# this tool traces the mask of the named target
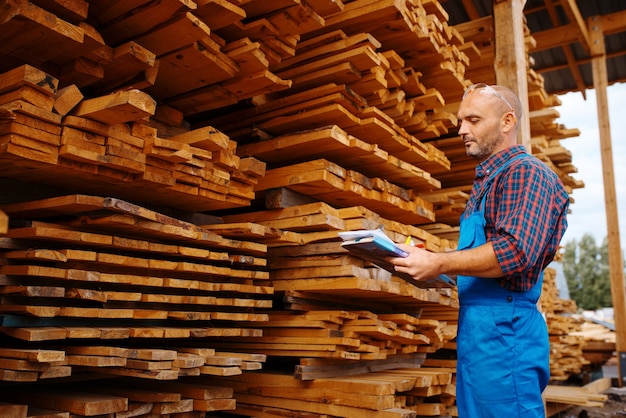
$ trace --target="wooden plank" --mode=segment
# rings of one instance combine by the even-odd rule
[[[91,83],[89,87],[93,94],[102,94],[121,89],[144,89],[154,84],[159,70],[159,62],[156,58],[155,54],[134,41],[131,41],[124,44],[116,46],[113,50],[112,58],[111,62],[104,66],[104,70],[106,77],[101,80]]]
[[[105,198],[101,197],[85,195],[67,195],[48,199],[36,200],[13,204],[3,205],[2,208],[13,216],[29,218],[34,217],[42,217],[76,213],[101,209],[105,203]]]
[[[391,394],[387,395],[369,395],[356,392],[343,392],[338,390],[332,382],[328,382],[328,387],[324,388],[311,388],[295,387],[291,388],[285,387],[253,387],[256,393],[264,397],[285,398],[286,403],[288,399],[296,399],[304,401],[319,402],[323,402],[331,404],[349,406],[371,410],[381,410],[394,408],[395,396]]]
[[[323,201],[340,205],[343,200],[349,198],[351,202],[365,206],[389,218],[417,224],[430,223],[435,217],[430,203],[414,197],[411,203],[387,195],[383,195],[380,191],[374,190],[352,181],[358,173],[352,173],[335,164],[330,163],[326,160],[316,160],[270,170],[266,174],[256,187],[259,190],[267,189],[285,186],[304,194],[316,197]]]
[[[173,15],[162,25],[158,26],[144,34],[133,38],[135,42],[141,45],[153,53],[158,57],[199,41],[211,35],[211,28],[218,29],[213,26],[208,24],[207,20],[202,18],[197,9],[192,12],[188,11],[182,14]],[[214,4],[214,1],[209,2]]]
[[[178,367],[182,369],[191,368],[201,367],[204,363],[204,358],[198,355],[190,353],[185,353],[178,351],[177,357],[173,362],[173,367]]]
[[[335,126],[330,128],[280,136],[274,139],[243,145],[237,148],[240,155],[253,155],[269,163],[278,164],[284,164],[288,162],[300,162],[304,160],[312,160],[325,156],[335,163],[360,171],[366,175],[374,175],[383,177],[387,180],[409,188],[431,190],[429,189],[440,187],[440,183],[423,170],[390,155],[375,145],[367,143],[349,135],[339,127]]]
[[[135,89],[132,89],[90,99],[83,100],[72,112],[73,116],[83,117],[87,117],[94,120],[112,125],[132,121],[139,120],[147,116],[154,114],[156,107],[155,101],[148,95],[140,90]]]
[[[172,106],[177,108],[184,112],[193,114],[211,110],[237,103],[239,99],[236,95],[222,86],[217,84],[195,90],[170,99],[169,101]]]
[[[76,85],[81,88],[88,86],[104,79],[105,75],[105,68],[104,64],[97,63],[83,57],[79,57],[71,61],[66,62],[59,68],[59,77],[63,80],[71,80],[71,83]],[[110,55],[112,56],[112,51]]]
[[[235,399],[209,399],[205,400],[202,399],[198,400],[194,400],[194,411],[225,411],[239,409]]]
[[[324,413],[348,416],[357,416],[365,418],[374,417],[389,418],[412,417],[416,413],[407,409],[395,408],[374,411],[355,407],[317,403],[310,401],[306,401],[268,397],[254,395],[240,394],[238,398],[240,402],[273,407],[280,407],[288,409],[302,410],[312,412]]]
[[[240,74],[253,74],[267,69],[270,64],[264,50],[262,42],[252,42],[246,38],[227,44],[222,50],[238,67]]]
[[[157,3],[144,4],[138,7],[133,7],[132,3],[127,6],[123,6],[128,9],[122,13],[122,10],[108,11],[107,19],[112,19],[103,28],[101,31],[104,37],[108,39],[108,42],[114,45],[125,42],[134,37],[150,31],[166,22],[173,16],[185,13],[196,8],[195,3],[183,0],[169,0]]]
[[[29,86],[49,96],[54,96],[57,92],[59,80],[50,75],[28,64],[24,64],[0,75],[0,93],[5,93],[19,88],[23,86]]]
[[[150,94],[163,98],[176,96],[217,83],[230,79],[238,72],[238,66],[222,52],[209,49],[199,42],[194,43],[159,57],[160,63],[159,68],[158,83],[153,87],[146,89]]]
[[[23,100],[13,100],[13,101],[1,104],[0,108],[3,112],[3,118],[10,117],[12,113],[20,113],[43,121],[55,125],[60,125],[62,116],[40,107],[34,105]]]
[[[361,109],[365,107],[367,103],[364,98],[350,90],[344,85],[338,85],[334,83],[317,87],[274,100],[259,103],[254,107],[250,109],[246,109],[209,119],[216,126],[220,126],[226,132],[230,132],[238,129],[239,121],[243,119],[247,120],[251,123],[258,123],[271,118],[291,114],[298,113],[309,108],[321,106],[332,102],[340,105],[356,114]]]
[[[3,381],[12,382],[36,382],[38,376],[38,372],[26,371],[4,370],[0,370],[0,377]]]
[[[212,127],[209,126],[196,129],[170,137],[169,140],[189,145],[209,151],[216,151],[234,149],[236,145],[227,135]]]
[[[104,145],[105,141],[104,137],[89,133],[89,132],[77,130],[66,126],[63,130],[61,137],[61,145],[59,149],[59,155],[65,158],[73,160],[96,164],[103,160],[106,150]]]
[[[159,380],[174,380],[178,378],[178,371],[174,370],[148,370],[150,371],[142,370],[130,369],[113,367],[109,367],[105,369],[97,368],[88,368],[87,366],[86,370],[99,373],[105,370],[107,374],[118,376],[135,377],[135,378]]]
[[[46,363],[59,362],[65,360],[65,352],[61,350],[31,349],[25,349],[2,347],[4,348],[0,348],[0,356],[8,358],[23,359],[32,362],[39,362]]]
[[[271,14],[265,17],[276,29],[279,35],[289,35],[305,33],[319,28],[324,26],[324,19],[305,3],[299,2],[292,6]]]
[[[9,17],[2,25],[3,29],[0,39],[0,55],[4,57],[3,65],[13,67],[28,61],[31,65],[38,66],[46,62],[54,62],[58,56],[64,56],[69,51],[80,51],[84,37],[84,31],[79,27],[63,20],[53,14],[30,2],[19,0],[11,4],[5,15]]]
[[[76,391],[70,393],[66,391],[50,389],[52,390],[41,390],[35,399],[27,393],[15,391],[11,391],[11,396],[15,399],[37,407],[55,410],[62,410],[79,415],[88,416],[116,413],[125,411],[128,406],[128,403],[126,398]]]
[[[8,328],[4,327],[2,331],[6,334],[25,341],[38,341],[61,340],[66,338],[66,331],[62,329],[54,327],[21,328]]]
[[[594,393],[583,387],[562,387],[554,385],[548,385],[544,392],[544,396],[547,402],[562,403],[573,405],[578,405],[594,407],[595,406],[602,406],[607,399],[607,395],[599,395]]]
[[[177,414],[194,411],[194,401],[191,399],[181,399],[180,401],[174,402],[170,402],[166,403],[164,402],[156,403],[151,413],[154,413],[160,415]]]
[[[6,104],[15,101],[23,101],[31,104],[46,111],[52,111],[54,104],[54,97],[40,91],[30,86],[25,85],[5,93],[0,94],[0,104]],[[7,115],[8,117],[13,115]]]
[[[57,113],[61,115],[65,115],[71,111],[84,97],[82,93],[75,84],[71,84],[58,90],[56,96],[55,95],[54,109]]]
[[[117,384],[113,385],[109,383],[103,382],[98,388],[97,392],[115,396],[125,397],[134,402],[144,402],[148,403],[165,402],[175,402],[181,400],[181,394],[174,391],[168,391],[165,386],[161,387],[151,386],[146,385],[150,389],[135,387],[122,380],[123,381],[116,381]]]
[[[95,356],[73,355],[67,355],[66,360],[68,365],[77,366],[104,367],[125,366],[127,362],[126,358],[113,357]]]
[[[283,78],[267,70],[263,70],[250,74],[242,75],[232,78],[221,83],[224,88],[234,94],[240,100],[250,98],[262,93],[273,92],[284,90],[290,88],[292,84],[291,80]]]
[[[115,212],[131,214],[140,218],[135,218],[126,216],[108,218],[112,221],[120,223],[133,224],[136,232],[142,227],[148,230],[160,230],[169,235],[173,233],[178,234],[178,239],[186,237],[197,244],[204,242],[213,246],[242,250],[247,246],[252,250],[264,252],[265,246],[252,244],[246,245],[242,242],[238,242],[223,239],[218,235],[208,230],[204,230],[191,223],[182,221],[128,202],[121,199],[82,195],[71,195],[11,205],[3,205],[2,210],[15,217],[52,216],[60,214],[70,214],[107,209]],[[101,244],[113,244],[116,239],[102,237]],[[179,247],[190,254],[194,253],[192,248]],[[225,255],[220,256],[217,252],[212,254],[220,259],[226,259]],[[208,256],[211,254],[203,252],[197,257]],[[49,224],[53,229],[60,227]],[[142,223],[141,219],[152,221]],[[91,236],[96,239],[97,234]],[[132,241],[126,241],[128,245]],[[147,248],[147,244],[141,245]]]
[[[234,24],[242,20],[246,17],[246,11],[233,2],[226,0],[196,0],[197,8],[194,13],[201,18],[208,26],[214,30],[218,30],[231,24]]]
[[[61,132],[61,127],[55,124],[36,118],[31,117],[22,113],[6,112],[0,109],[0,123],[10,122],[13,123],[20,124],[38,131],[42,131],[48,134],[60,136]]]
[[[63,1],[65,0],[37,0],[33,2],[44,9],[53,13],[62,19],[72,23],[77,24],[87,18],[88,12],[88,2],[81,0]]]
[[[9,122],[5,120],[0,120],[0,136],[11,137],[15,135],[16,139],[18,137],[28,138],[41,144],[41,151],[45,150],[50,154],[54,154],[55,152],[54,148],[48,148],[47,151],[45,147],[50,145],[59,147],[60,143],[60,136],[57,134],[51,133],[26,125],[15,122]]]
[[[65,296],[65,289],[62,287],[34,286],[0,286],[0,294],[18,294],[22,296],[35,297],[52,297],[61,298]]]

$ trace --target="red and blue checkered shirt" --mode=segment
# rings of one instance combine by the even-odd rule
[[[537,281],[542,271],[553,259],[557,251],[561,239],[567,227],[566,217],[569,205],[569,197],[560,179],[553,171],[537,158],[527,154],[523,145],[516,145],[490,157],[477,166],[475,179],[470,197],[463,214],[462,219],[478,209],[478,198],[487,184],[491,174],[513,157],[520,154],[526,154],[503,169],[493,180],[481,199],[486,223],[485,229],[487,241],[492,243],[498,260],[505,276],[497,280],[502,287],[515,291],[525,291],[530,289]]]

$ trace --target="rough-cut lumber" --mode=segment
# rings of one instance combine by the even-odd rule
[[[127,91],[119,92],[97,98],[83,100],[73,111],[73,115],[80,117],[87,117],[94,120],[112,125],[125,122],[135,121],[154,114],[156,106],[155,102],[151,97],[139,90],[133,89]]]
[[[58,57],[63,57],[67,52],[80,50],[84,39],[84,31],[79,27],[67,22],[44,9],[30,2],[23,0],[18,0],[7,4],[3,13],[2,28],[0,39],[2,47],[0,53],[3,57],[3,61],[0,67],[0,71],[6,71],[24,62],[39,66],[48,61],[57,62]],[[57,45],[56,49],[50,46]]]
[[[0,76],[0,93],[5,93],[25,85],[30,86],[48,95],[52,96],[57,93],[58,83],[57,79],[42,71],[30,65],[26,64],[6,72]]]
[[[236,75],[238,71],[237,64],[227,57],[219,50],[215,51],[208,48],[200,42],[195,42],[160,57],[160,63],[158,79],[159,84],[146,90],[152,94],[168,98],[183,94],[216,83],[228,80]]]
[[[366,175],[374,177],[382,177],[401,186],[417,189],[427,189],[439,187],[438,182],[430,177],[428,173],[399,159],[395,158],[374,144],[369,144],[349,135],[339,127],[334,127],[282,136],[261,142],[248,144],[238,147],[239,155],[252,155],[268,163],[277,164],[293,163],[320,158],[326,155],[332,161],[338,164],[352,167]]]
[[[341,205],[342,201],[349,200],[356,204],[360,204],[389,218],[416,224],[428,223],[433,220],[432,208],[430,204],[416,197],[405,199],[394,195],[388,190],[378,190],[373,187],[370,179],[354,171],[345,169],[324,159],[320,159],[266,171],[265,177],[255,186],[257,192],[273,188],[288,187],[293,190],[332,204]]]

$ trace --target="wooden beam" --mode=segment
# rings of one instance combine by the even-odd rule
[[[626,357],[626,295],[624,284],[623,258],[620,243],[619,224],[613,162],[607,89],[608,85],[603,28],[601,19],[597,17],[591,17],[588,22],[591,38],[592,67],[597,106],[603,174],[607,228],[608,252],[612,299],[614,310],[614,315],[616,339],[616,349],[618,357],[619,387],[623,386],[626,380],[623,362]]]
[[[480,15],[477,10],[472,0],[462,0],[463,5],[468,15],[470,21],[473,21],[480,18]]]
[[[567,64],[563,64],[555,65],[534,70],[538,73],[543,74],[548,72],[557,71],[569,68]],[[607,61],[613,58],[620,57],[626,54],[626,48],[621,50],[615,51],[605,54]],[[579,66],[591,64],[592,58],[578,59],[576,63]],[[624,78],[614,81],[617,82],[622,82],[626,81],[626,77],[622,77]],[[592,88],[592,85],[587,85],[586,88]],[[555,94],[559,94],[561,92],[555,92]]]
[[[532,34],[536,41],[536,45],[530,52],[537,52],[577,42],[578,40],[578,26],[574,23],[560,26]],[[618,12],[595,17],[595,22],[601,22],[605,36],[626,31],[626,10]]]
[[[528,96],[527,63],[527,57],[524,35],[524,18],[523,11],[525,0],[495,0],[493,9],[495,32],[495,58],[494,67],[497,83],[511,88],[519,97],[522,105],[522,116],[518,123],[520,124],[520,130],[517,141],[531,151],[531,142]]]
[[[563,45],[562,49],[567,61],[569,70],[577,86],[578,90],[582,92],[583,95],[586,99],[585,92],[585,84],[583,78],[577,65],[576,60],[570,45]],[[546,1],[546,7],[553,25],[558,28],[561,22],[557,15],[554,4]],[[588,54],[589,50],[589,44],[588,33],[585,28],[584,33],[579,27],[578,31],[582,34],[578,39],[583,38],[585,42],[582,43],[583,47]],[[572,15],[576,15],[580,17],[580,14],[576,4],[572,4],[572,9],[576,9],[567,12],[568,17],[570,17],[570,21],[572,21]]]
[[[561,4],[567,16],[570,21],[575,23],[577,27],[577,33],[582,46],[585,51],[589,52],[591,48],[591,42],[588,30],[586,24],[583,17],[580,12],[575,0],[564,0]]]
[[[559,47],[577,42],[576,31],[576,25],[572,24],[568,24],[548,29],[540,32],[532,33],[532,35],[536,41],[535,47],[529,52],[533,53]]]

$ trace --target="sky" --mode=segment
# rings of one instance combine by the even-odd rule
[[[561,140],[562,146],[571,152],[573,165],[579,170],[571,176],[583,182],[586,187],[574,190],[571,195],[575,202],[570,205],[570,213],[568,217],[568,228],[561,242],[562,246],[573,240],[579,242],[584,234],[591,234],[595,239],[597,245],[601,244],[607,233],[604,188],[595,90],[586,90],[586,101],[580,92],[557,96],[563,103],[555,108],[561,116],[555,121],[567,128],[577,128],[580,132],[579,136]],[[612,150],[621,246],[623,252],[626,247],[626,115],[626,83],[619,83],[608,87],[608,101]]]

